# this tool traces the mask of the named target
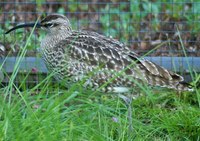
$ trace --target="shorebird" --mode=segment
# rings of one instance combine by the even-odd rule
[[[44,30],[48,32],[45,37],[41,42],[41,52],[48,69],[51,71],[56,72],[55,78],[63,82],[67,79],[71,82],[75,82],[84,81],[83,86],[85,87],[89,87],[95,90],[99,90],[105,92],[110,92],[119,94],[122,93],[128,93],[137,86],[137,83],[143,84],[147,84],[151,86],[159,86],[177,90],[178,91],[191,91],[192,89],[189,84],[185,83],[183,77],[156,64],[143,58],[142,58],[124,44],[115,39],[107,37],[96,32],[83,30],[73,30],[71,26],[70,22],[66,16],[57,14],[49,15],[39,22],[26,24],[20,24],[6,32],[6,34],[19,28],[30,27],[42,28]],[[129,96],[121,95],[120,96],[127,104],[130,107],[131,101]],[[131,110],[129,107],[128,111],[130,120]],[[69,81],[66,81],[66,85],[68,85]]]

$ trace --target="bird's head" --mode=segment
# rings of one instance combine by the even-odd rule
[[[50,15],[46,17],[42,20],[41,20],[40,24],[41,28],[52,34],[57,33],[64,31],[66,32],[67,31],[71,31],[71,25],[68,19],[68,18],[63,15],[57,14],[54,14]]]
[[[71,25],[68,19],[64,15],[56,14],[53,14],[49,15],[43,19],[39,22],[35,23],[30,23],[20,24],[12,28],[5,33],[6,34],[7,34],[15,30],[20,28],[31,27],[41,28],[48,32],[50,32],[52,34],[57,34],[64,31],[64,32],[71,31]]]

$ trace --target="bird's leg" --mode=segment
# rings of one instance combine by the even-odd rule
[[[132,98],[129,97],[121,94],[119,94],[119,96],[125,103],[128,109],[128,115],[127,116],[129,124],[129,134],[133,131],[132,118]]]

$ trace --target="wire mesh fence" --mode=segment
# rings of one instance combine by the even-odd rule
[[[89,1],[73,0],[61,1],[45,0],[39,1],[35,0],[29,1],[24,1],[20,0],[10,1],[0,0],[0,31],[2,35],[1,41],[1,56],[17,56],[20,50],[25,44],[31,29],[22,29],[17,31],[12,34],[5,36],[3,33],[11,27],[20,23],[36,21],[40,15],[41,17],[53,13],[59,13],[65,15],[69,18],[74,30],[81,30],[83,29],[92,30],[110,37],[117,39],[126,44],[138,54],[143,55],[158,46],[158,48],[149,54],[147,56],[166,56],[170,57],[175,56],[180,56],[184,57],[186,55],[192,57],[196,57],[200,56],[200,36],[199,31],[200,27],[199,20],[200,2],[196,1],[184,0],[159,1],[151,0],[132,0],[128,1],[122,0],[93,0]],[[40,57],[40,53],[38,53],[40,41],[44,36],[46,34],[38,30],[36,30],[27,46],[28,51],[26,54],[27,57]]]
[[[131,48],[140,53],[148,51],[157,45],[164,41],[169,40],[168,42],[151,55],[178,56],[184,56],[183,53],[178,35],[178,31],[180,31],[182,41],[190,56],[200,56],[199,36],[198,32],[200,27],[199,24],[199,12],[200,2],[192,2],[184,1],[186,2],[173,1],[169,2],[153,1],[144,1],[140,0],[136,1],[95,1],[97,0],[89,1],[69,1],[63,2],[45,1],[41,2],[33,1],[19,1],[6,1],[0,2],[1,6],[1,28],[2,32],[12,26],[24,22],[36,21],[39,15],[44,15],[52,13],[60,13],[66,15],[70,20],[74,29],[85,29],[94,30],[117,39],[128,44]],[[26,34],[20,34],[16,33],[15,38],[17,42],[15,46],[19,47],[22,40],[26,40]],[[10,40],[4,37],[3,41],[6,46],[13,44],[13,40]],[[31,44],[30,50],[38,45],[38,37],[32,41],[35,45]],[[41,33],[36,32],[36,36]]]

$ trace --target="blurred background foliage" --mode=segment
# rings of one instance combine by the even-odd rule
[[[200,2],[193,0],[128,0],[90,0],[92,1],[84,0],[68,0],[66,1],[62,0],[58,1],[48,0],[34,0],[30,1],[16,0],[12,2],[8,1],[0,1],[0,22],[1,20],[0,29],[0,33],[4,33],[8,29],[19,23],[25,22],[36,21],[39,16],[43,17],[48,14],[53,13],[58,13],[66,15],[70,20],[74,29],[79,30],[83,29],[92,30],[121,41],[128,45],[138,53],[143,54],[154,48],[155,46],[159,45],[165,41],[168,41],[150,55],[155,56],[184,56],[180,42],[180,39],[177,34],[180,31],[184,46],[189,56],[200,56],[200,36],[199,32],[200,26],[199,22],[200,16],[199,12],[200,10]],[[26,36],[31,29],[21,30],[6,36],[2,34],[1,43],[5,48],[5,56],[10,52],[11,55],[17,55],[20,47],[22,47],[26,40]],[[31,56],[35,56],[40,45],[39,41],[46,34],[37,29],[28,46],[29,51],[26,55]]]

